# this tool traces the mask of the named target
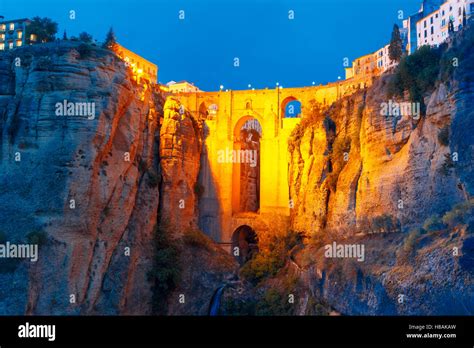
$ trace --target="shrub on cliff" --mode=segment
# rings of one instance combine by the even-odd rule
[[[259,243],[259,252],[241,268],[241,275],[247,280],[255,284],[257,284],[267,278],[275,276],[278,272],[285,264],[288,258],[290,249],[302,242],[302,236],[299,232],[289,231],[287,233],[281,236],[274,235],[269,237],[267,241],[263,245]]]
[[[80,56],[80,59],[84,59],[90,57],[92,53],[92,48],[89,44],[83,43],[81,44],[80,44],[78,48],[78,52]]]
[[[474,198],[471,198],[470,200],[457,204],[449,211],[444,214],[442,218],[442,222],[448,226],[453,227],[460,224],[464,224],[472,222],[474,219]]]
[[[44,231],[40,230],[37,230],[29,232],[26,237],[29,244],[36,244],[39,246],[45,245],[47,243],[48,239],[47,233]]]
[[[155,252],[153,266],[149,273],[147,275],[148,280],[153,284],[152,289],[153,293],[152,300],[152,309],[155,314],[166,314],[167,306],[167,298],[169,293],[174,290],[179,280],[181,271],[179,265],[179,248],[175,241],[172,241],[169,237],[169,233],[163,225],[162,227],[155,226],[154,232],[155,238]]]
[[[422,235],[423,231],[417,228],[410,231],[404,239],[401,247],[397,251],[398,261],[401,263],[406,263],[413,255],[416,251],[416,246],[418,242],[419,237]]]
[[[154,188],[158,186],[159,182],[159,176],[157,172],[154,168],[150,168],[147,170],[148,180],[148,185],[150,188]]]
[[[423,95],[434,88],[439,74],[440,68],[441,49],[428,46],[422,46],[412,54],[401,59],[401,60],[388,84],[388,96],[391,97],[395,96],[403,98],[405,92],[409,93],[411,101],[421,103],[422,111],[424,115],[425,107],[423,100]]]
[[[398,220],[393,216],[389,214],[384,214],[379,216],[378,216],[373,219],[371,225],[371,232],[374,233],[382,233],[395,232],[400,230],[400,225]]]
[[[93,36],[86,32],[83,32],[79,34],[79,40],[86,43],[92,43],[93,41]]]
[[[257,302],[256,307],[256,314],[262,316],[273,316],[278,315],[282,316],[293,315],[293,306],[288,301],[288,297],[281,293],[277,289],[273,289],[273,288],[266,291],[263,297]]]
[[[294,297],[297,290],[297,286],[300,278],[296,275],[290,275],[286,274],[276,283],[271,285],[264,293],[262,297],[258,299],[255,309],[256,315],[267,316],[286,316],[295,314],[295,305]],[[293,301],[290,301],[290,295],[293,295]]]
[[[447,126],[443,127],[438,134],[438,140],[440,144],[444,146],[448,146],[449,144],[449,130],[450,128],[448,124]]]
[[[29,38],[32,34],[36,35],[36,41],[41,43],[50,42],[55,40],[55,36],[58,28],[58,24],[47,17],[41,18],[37,16],[32,19],[30,24],[26,28],[26,37]]]
[[[438,215],[434,215],[427,219],[426,219],[423,225],[423,229],[428,232],[437,231],[446,228],[446,226]]]
[[[108,32],[106,36],[105,43],[104,41],[103,48],[105,48],[114,51],[117,47],[117,42],[115,34],[112,27],[111,27]]]
[[[204,233],[198,230],[192,229],[186,231],[183,235],[182,240],[185,246],[191,246],[200,248],[209,251],[213,251],[212,245],[213,241],[207,237]]]

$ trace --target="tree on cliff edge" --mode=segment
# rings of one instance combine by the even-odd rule
[[[389,48],[389,56],[392,61],[394,61],[399,62],[402,56],[403,52],[403,45],[401,37],[399,28],[397,24],[394,24],[390,43]]]
[[[115,50],[117,45],[116,38],[115,34],[112,27],[111,27],[108,32],[106,36],[105,43],[104,41],[103,48],[109,49],[113,51]]]
[[[40,42],[43,43],[53,41],[55,40],[55,36],[58,28],[58,24],[47,17],[41,18],[37,16],[33,18],[31,22],[27,27],[26,34],[29,39],[31,34],[36,35],[36,42]]]

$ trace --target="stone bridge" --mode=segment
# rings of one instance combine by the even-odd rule
[[[198,184],[203,188],[199,203],[199,225],[204,232],[229,250],[231,245],[236,244],[239,237],[235,232],[242,226],[248,226],[258,234],[263,233],[270,228],[287,229],[290,212],[288,174],[288,138],[295,127],[310,110],[311,105],[315,102],[327,106],[340,98],[368,85],[371,81],[351,79],[325,85],[297,88],[285,88],[172,94],[172,97],[179,100],[182,106],[196,117],[205,120],[205,138]],[[289,117],[289,105],[298,110]],[[256,163],[251,164],[252,154],[256,154]]]

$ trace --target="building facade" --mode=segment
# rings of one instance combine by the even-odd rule
[[[166,84],[168,87],[170,93],[195,93],[202,92],[200,89],[193,84],[186,81],[181,81],[177,82],[173,81],[171,81]]]
[[[374,53],[376,61],[376,72],[377,74],[381,74],[388,70],[389,69],[397,65],[397,62],[390,59],[389,52],[389,44],[386,45]]]
[[[418,12],[403,21],[403,26],[400,30],[400,35],[405,53],[410,54],[414,53],[416,49],[424,45],[438,46],[449,38],[449,25],[452,21],[454,32],[462,28],[463,22],[468,20],[474,12],[474,0],[424,0]],[[397,62],[391,60],[389,56],[389,44],[371,54],[363,56],[354,60],[352,67],[346,68],[346,79],[370,75],[378,75],[397,65]]]
[[[440,7],[427,14],[416,22],[417,42],[417,48],[418,48],[424,45],[437,46],[446,41],[449,36],[449,25],[452,21],[454,31],[458,31],[462,27],[464,18],[467,20],[471,15],[474,8],[474,0],[449,0],[442,3]]]
[[[28,19],[24,18],[24,19],[9,20],[5,21],[5,20],[0,21],[0,51],[9,50],[17,48],[36,41],[36,38],[34,34],[31,34],[27,39],[26,30],[27,26],[32,22]]]
[[[158,81],[158,66],[149,61],[119,44],[116,45],[115,51],[119,57],[121,57],[132,70],[138,81],[139,80],[144,79],[148,81],[156,84]]]

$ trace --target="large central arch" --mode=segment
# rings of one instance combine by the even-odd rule
[[[248,212],[258,212],[260,205],[260,159],[261,155],[260,140],[262,136],[262,129],[261,124],[257,118],[250,115],[246,115],[238,120],[234,128],[233,137],[233,157],[232,180],[232,210],[233,214]]]

